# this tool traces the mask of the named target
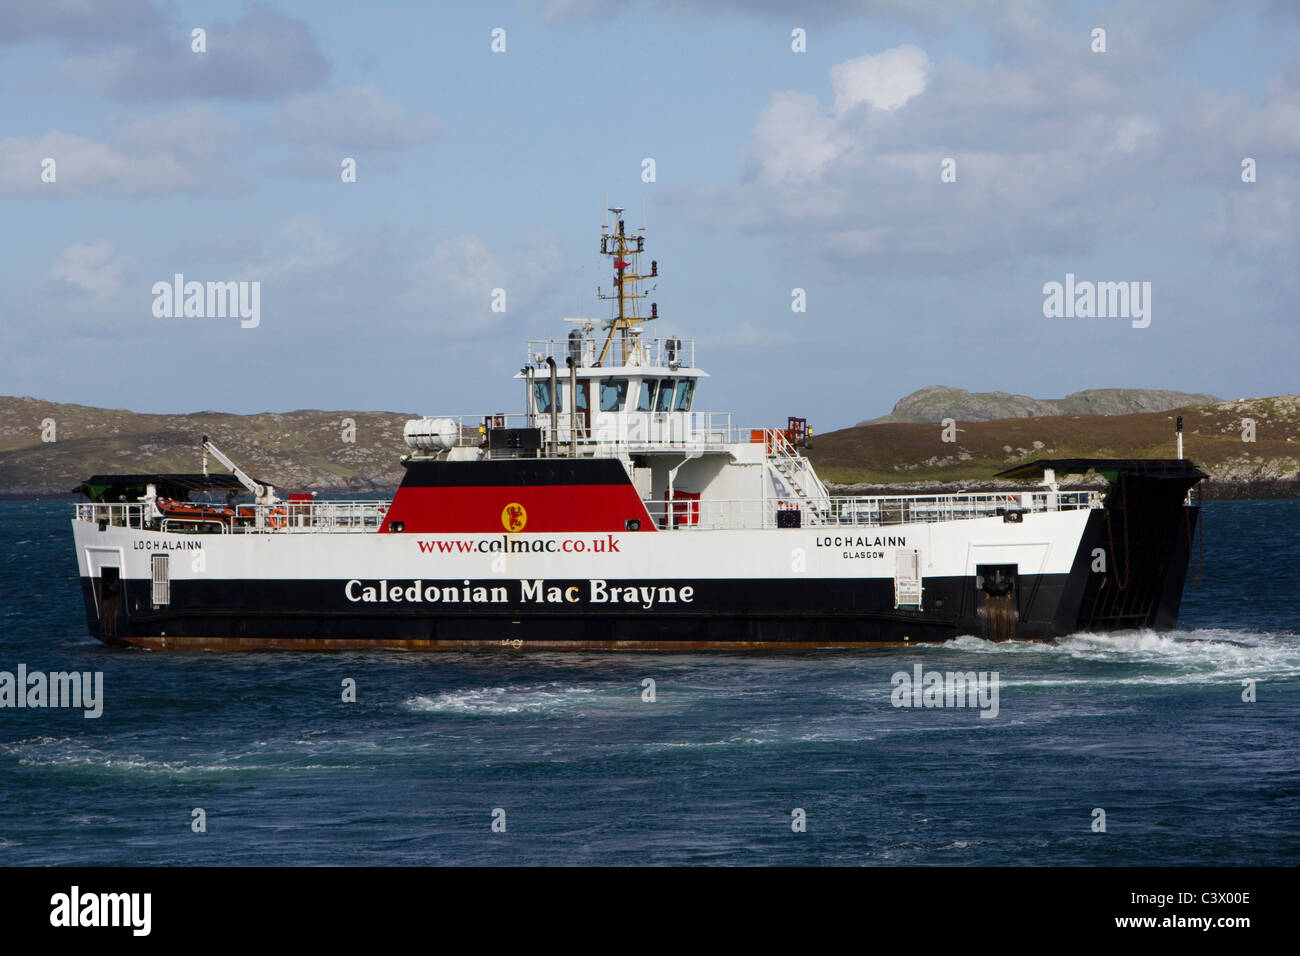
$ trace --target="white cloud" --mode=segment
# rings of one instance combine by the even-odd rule
[[[108,41],[132,41],[155,30],[163,18],[151,0],[117,0],[112,5],[82,0],[43,0],[36,2],[15,1],[3,4],[4,31],[0,31],[0,46],[51,39],[70,49],[94,48]]]
[[[92,142],[82,137],[59,131],[51,131],[36,139],[10,137],[0,140],[0,192],[11,194],[33,193],[58,190],[78,190],[96,186],[126,176],[129,172],[129,161],[118,151],[104,144]],[[43,164],[47,158],[54,159],[55,183],[47,183],[42,180]]]
[[[1294,242],[1300,221],[1300,182],[1286,174],[1271,174],[1254,184],[1234,183],[1216,197],[1214,208],[1205,225],[1205,236],[1245,261],[1278,258],[1284,273],[1294,285]]]
[[[98,190],[131,195],[155,195],[179,192],[229,191],[237,184],[228,157],[243,138],[238,126],[216,116],[207,107],[192,107],[138,121],[108,124],[104,141],[98,142],[76,134],[53,130],[35,138],[7,138],[0,141],[0,194],[59,194]],[[43,159],[55,159],[56,181],[48,184],[41,179]]]
[[[269,101],[323,85],[331,67],[322,53],[307,22],[264,8],[255,8],[231,24],[218,20],[205,24],[207,52],[193,53],[188,42],[191,23],[176,24],[172,13],[150,8],[142,13],[143,27],[124,38],[125,43],[105,49],[97,43],[88,55],[69,57],[63,68],[74,81],[96,91],[126,100],[151,101],[196,97],[240,101]]]
[[[958,274],[997,263],[1022,263],[1046,256],[1085,257],[1116,243],[1168,236],[1171,208],[1204,227],[1176,230],[1176,239],[1152,245],[1153,257],[1166,256],[1180,242],[1205,244],[1188,257],[1226,247],[1268,270],[1275,254],[1300,242],[1300,207],[1287,174],[1300,157],[1300,68],[1277,78],[1260,104],[1245,96],[1168,83],[1168,73],[1114,60],[1093,54],[1075,33],[1034,15],[1017,22],[1016,56],[980,65],[949,56],[934,65],[919,47],[905,46],[844,61],[830,68],[831,109],[809,92],[776,92],[757,114],[744,151],[744,168],[737,182],[682,193],[673,199],[690,215],[710,222],[723,210],[734,228],[767,234],[787,244],[811,268],[837,277],[905,272]],[[1255,157],[1262,175],[1259,185],[1238,184],[1242,156]],[[956,182],[940,181],[941,161],[956,160]]]
[[[294,281],[295,277],[324,275],[355,263],[355,249],[346,248],[341,240],[328,232],[320,221],[308,215],[301,215],[286,221],[276,232],[268,249],[259,248],[251,250],[256,257],[242,257],[241,270],[248,273],[247,277],[267,281]]]
[[[816,181],[837,164],[852,164],[863,143],[862,118],[853,111],[864,104],[876,111],[893,112],[924,92],[931,67],[926,52],[913,45],[904,45],[876,54],[869,54],[832,66],[830,76],[834,96],[833,107],[827,111],[813,94],[781,91],[773,94],[757,119],[744,154],[760,180],[769,184]]]
[[[565,273],[559,241],[549,233],[533,232],[507,247],[491,247],[476,235],[460,234],[433,243],[383,226],[340,234],[314,215],[300,215],[248,237],[246,243],[204,251],[176,249],[154,265],[160,273],[148,281],[168,280],[175,271],[200,280],[260,280],[263,322],[257,334],[268,338],[355,332],[381,324],[390,334],[411,336],[410,342],[434,333],[442,340],[468,340],[532,309]],[[491,311],[492,290],[498,287],[507,290],[506,313]]]
[[[529,308],[563,271],[563,257],[558,239],[546,232],[533,232],[514,247],[501,253],[494,252],[477,236],[465,234],[439,242],[428,258],[413,270],[413,281],[408,290],[415,301],[430,305],[448,330],[471,332],[474,327],[494,324]],[[495,288],[506,292],[506,313],[492,312],[491,305]]]
[[[1148,118],[1139,116],[1129,116],[1118,121],[1115,128],[1114,147],[1122,153],[1132,153],[1143,145],[1144,140],[1148,142],[1154,139],[1159,130],[1157,124]]]
[[[815,178],[849,151],[853,142],[840,128],[835,118],[825,115],[815,97],[809,94],[776,93],[762,111],[752,132],[747,152],[761,179],[769,183]]]
[[[387,100],[376,86],[351,86],[342,90],[314,92],[298,97],[286,104],[273,124],[274,135],[301,145],[318,145],[350,150],[402,150],[435,138],[441,129],[438,120],[429,113],[410,114],[400,106]]]
[[[923,49],[906,43],[878,54],[868,54],[833,66],[830,71],[831,83],[834,94],[834,110],[838,114],[864,103],[876,109],[889,110],[898,109],[914,97],[924,92],[931,62]]]
[[[20,292],[16,313],[41,317],[39,322],[12,323],[13,347],[26,355],[40,350],[43,342],[47,347],[52,337],[103,340],[119,340],[129,335],[129,323],[120,320],[134,310],[147,315],[150,302],[149,285],[140,280],[134,259],[119,251],[111,240],[101,238],[70,243],[58,252],[46,273]]]
[[[49,279],[66,283],[102,301],[113,299],[123,291],[126,275],[130,267],[130,260],[118,254],[112,242],[106,239],[99,239],[91,242],[80,242],[71,244],[63,249],[53,263],[48,274]]]
[[[598,15],[606,17],[617,15],[620,11],[618,6],[610,0],[532,0],[523,4],[525,8],[539,9],[544,19],[551,21],[562,21],[588,18]]]
[[[988,10],[989,4],[980,0],[814,0],[793,6],[788,0],[656,0],[521,0],[521,6],[526,10],[538,11],[546,19],[554,21],[600,18],[610,20],[618,17],[641,15],[647,7],[667,13],[693,17],[723,13],[778,22],[784,25],[796,8],[800,22],[822,24],[868,19],[904,22],[927,28],[948,26],[960,16],[973,13],[987,17],[997,12]],[[1044,0],[1018,0],[1014,6],[1039,5]]]
[[[463,235],[438,243],[425,267],[425,275],[435,283],[441,285],[455,297],[467,301],[477,300],[487,304],[493,288],[502,287],[507,277],[507,271],[503,265],[488,249],[481,239],[472,235]]]

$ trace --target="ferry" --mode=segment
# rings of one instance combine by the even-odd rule
[[[405,423],[404,479],[390,500],[329,500],[302,493],[281,497],[275,485],[249,476],[204,435],[202,470],[191,474],[104,474],[83,482],[72,530],[89,632],[104,643],[155,649],[454,649],[469,648],[759,649],[904,645],[975,635],[990,640],[1044,640],[1076,632],[1175,627],[1199,515],[1196,486],[1206,475],[1180,454],[1172,459],[1044,459],[999,474],[1018,484],[1009,492],[847,497],[828,491],[808,458],[813,432],[801,417],[777,427],[739,427],[728,414],[700,410],[707,383],[692,339],[644,334],[660,314],[645,285],[659,276],[657,259],[644,266],[645,230],[628,231],[618,206],[601,230],[601,254],[612,260],[612,288],[596,291],[609,317],[571,320],[567,334],[529,342],[512,388],[523,393],[522,412],[423,417]],[[1104,476],[1105,487],[1062,488],[1062,479],[1087,474]]]

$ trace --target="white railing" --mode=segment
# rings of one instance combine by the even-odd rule
[[[917,496],[866,497],[830,497],[821,501],[761,499],[646,501],[646,507],[658,527],[701,530],[759,529],[795,526],[828,530],[939,522],[1001,516],[1007,512],[1037,513],[1102,507],[1103,495],[1095,491],[1028,491],[1023,492]],[[391,503],[387,500],[322,500],[310,502],[283,502],[272,505],[238,505],[233,516],[224,520],[206,514],[159,519],[145,503],[77,503],[76,519],[141,530],[158,530],[175,533],[337,533],[378,531]]]
[[[780,527],[782,512],[798,514],[783,520],[804,528],[841,529],[950,521],[1001,516],[1009,510],[1027,514],[1102,507],[1104,497],[1096,491],[1029,492],[883,497],[830,497],[820,501],[759,499],[648,501],[645,505],[659,528],[727,530]]]
[[[146,503],[77,503],[76,520],[141,530],[152,530],[173,533],[319,533],[374,532],[378,530],[390,505],[389,500],[319,500],[279,502],[273,505],[255,504],[238,505],[228,517],[212,513],[159,518]]]
[[[695,344],[693,339],[685,339],[669,336],[659,338],[637,336],[629,338],[633,341],[626,365],[642,367],[693,368],[695,364]],[[546,358],[553,358],[563,375],[567,369],[567,358],[576,351],[579,367],[588,368],[595,367],[605,340],[605,332],[598,337],[586,337],[574,346],[567,337],[527,341],[528,352],[525,364],[541,368],[546,366]],[[622,346],[619,335],[615,335],[601,367],[619,367],[623,365]]]
[[[1010,510],[1025,513],[1072,510],[1101,507],[1103,495],[1093,491],[1027,491],[1022,492],[919,496],[864,497],[831,497],[825,524],[848,524],[888,525],[920,522],[926,523],[998,516]]]
[[[377,531],[389,509],[392,500],[318,500],[311,502],[290,502],[274,506],[255,505],[261,512],[261,522],[255,522],[252,530],[298,532],[302,531],[323,532],[370,532]],[[284,515],[274,514],[282,508]]]
[[[108,525],[138,529],[147,528],[144,505],[137,503],[77,503],[75,507],[77,520],[89,522],[102,522]]]
[[[625,445],[631,448],[659,446],[680,447],[717,447],[749,441],[748,434],[733,426],[730,413],[692,412],[631,412],[604,426],[598,425],[593,431],[593,438],[604,445],[618,446]]]
[[[661,412],[565,410],[555,414],[555,429],[551,427],[551,413],[543,412],[533,415],[509,413],[428,416],[453,422],[456,428],[456,447],[489,447],[489,431],[496,429],[540,428],[543,455],[548,455],[553,444],[557,454],[565,455],[575,439],[581,454],[612,454],[615,447],[626,446],[634,450],[639,447],[717,448],[730,444],[769,441],[769,448],[780,430],[742,429],[732,425],[731,413],[695,412]],[[500,449],[496,453],[506,456],[514,456],[510,449]]]
[[[800,499],[806,501],[819,511],[825,510],[820,507],[829,499],[829,493],[807,459],[801,455],[789,438],[787,431],[780,429],[765,429],[764,434],[770,463],[780,481],[793,490]]]

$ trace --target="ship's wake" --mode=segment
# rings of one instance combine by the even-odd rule
[[[411,712],[492,716],[518,714],[553,714],[579,712],[595,702],[593,698],[598,692],[593,688],[571,687],[551,684],[531,687],[490,687],[449,691],[432,695],[418,695],[408,698],[403,706]]]
[[[1220,628],[1210,628],[1186,631],[1158,632],[1148,630],[1108,633],[1080,632],[1048,643],[990,642],[967,635],[933,648],[940,653],[953,651],[1006,659],[1006,667],[1014,668],[1013,660],[1044,665],[1059,664],[1053,683],[1108,682],[1131,683],[1179,683],[1239,680],[1286,680],[1300,677],[1300,635],[1286,632],[1243,631]]]

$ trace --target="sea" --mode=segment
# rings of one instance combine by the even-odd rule
[[[1188,580],[1179,628],[1172,632],[1078,633],[1049,644],[991,643],[965,636],[941,645],[892,649],[727,653],[478,651],[458,653],[165,653],[103,647],[86,634],[72,543],[69,500],[0,501],[0,671],[90,671],[103,673],[102,715],[88,719],[82,710],[0,708],[0,865],[941,865],[1116,865],[1267,866],[1300,864],[1300,501],[1210,501],[1204,511],[1204,563],[1199,586]],[[926,671],[997,673],[998,709],[898,707],[899,675],[913,675]]]

